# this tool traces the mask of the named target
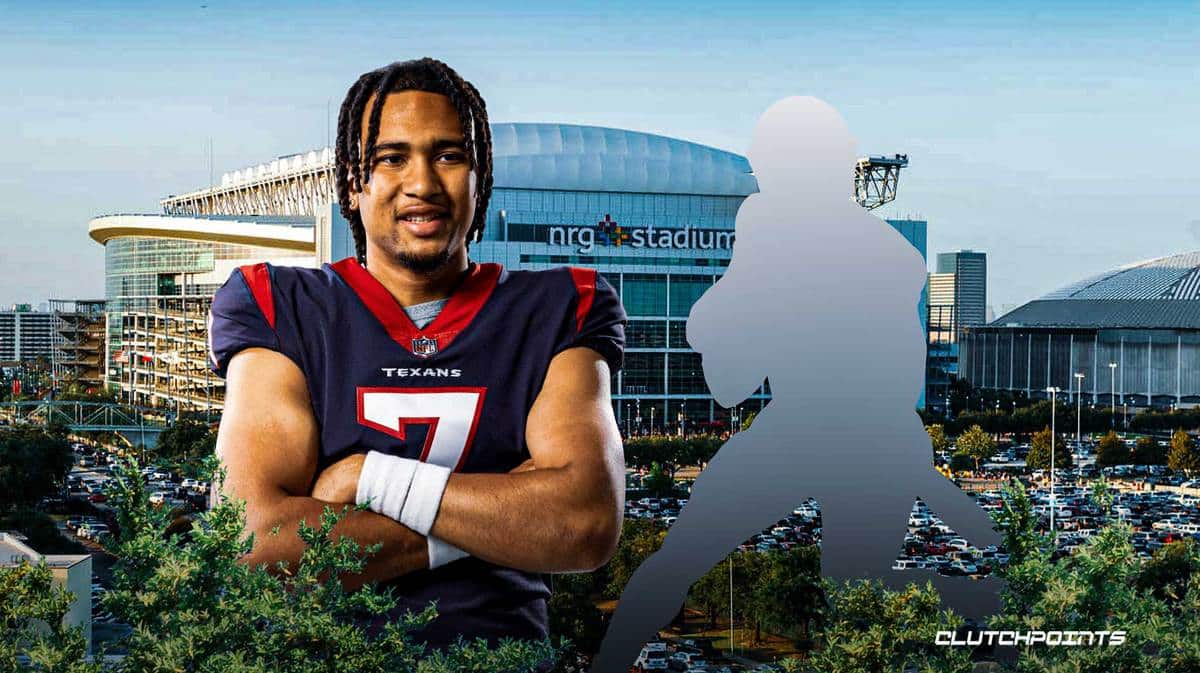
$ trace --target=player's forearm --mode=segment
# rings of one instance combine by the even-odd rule
[[[457,473],[452,475],[443,496],[431,534],[475,556],[494,563],[531,572],[569,572],[590,571],[606,562],[614,552],[619,535],[623,502],[623,483],[610,475],[582,474],[582,470],[564,467],[503,474]]]
[[[345,576],[342,581],[345,587],[352,590],[370,582],[386,580],[428,567],[426,539],[393,520],[371,512],[351,511],[345,513],[333,529],[334,540],[342,536],[350,537],[364,547],[380,543],[381,549],[369,557],[362,573]],[[242,561],[252,565],[265,564],[273,571],[280,561],[294,568],[307,546],[298,536],[299,523],[304,520],[309,526],[318,527],[325,507],[332,507],[336,512],[347,506],[330,504],[310,497],[280,496],[261,500],[247,506],[247,530],[255,535],[253,550]]]

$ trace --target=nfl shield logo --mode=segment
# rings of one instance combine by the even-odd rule
[[[423,337],[412,339],[412,352],[416,355],[426,357],[436,354],[438,350],[437,340],[435,338]]]

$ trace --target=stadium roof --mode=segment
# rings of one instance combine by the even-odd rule
[[[1123,328],[1156,329],[1200,329],[1200,250],[1131,264],[1086,278],[1059,289],[1024,305],[994,321],[991,326]]]
[[[611,128],[549,123],[500,123],[492,125],[495,187],[504,188],[745,196],[759,191],[748,161],[743,156],[699,144],[652,134]]]
[[[119,214],[96,217],[89,222],[89,236],[97,242],[104,245],[109,239],[134,236],[170,238],[242,244],[311,252],[315,250],[314,218],[299,216],[251,216],[135,214]]]

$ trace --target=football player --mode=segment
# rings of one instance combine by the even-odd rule
[[[475,87],[438,60],[399,62],[364,74],[349,90],[339,114],[336,156],[337,190],[341,211],[352,229],[357,255],[316,269],[255,265],[238,268],[214,297],[211,312],[212,368],[226,378],[226,402],[216,448],[226,472],[223,493],[245,500],[248,529],[256,535],[249,564],[295,564],[305,549],[296,532],[301,520],[315,525],[326,505],[365,503],[371,511],[351,511],[334,532],[382,548],[348,586],[379,580],[395,587],[404,609],[418,612],[435,600],[439,617],[417,637],[437,648],[463,637],[546,638],[548,588],[539,573],[586,571],[604,564],[615,549],[623,510],[623,454],[610,402],[609,378],[622,362],[625,315],[614,289],[593,270],[512,271],[468,260],[468,244],[482,235],[492,183],[491,137],[484,104]]]

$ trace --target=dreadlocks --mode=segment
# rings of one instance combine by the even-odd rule
[[[381,112],[387,94],[407,90],[414,90],[445,95],[456,110],[465,139],[466,149],[477,177],[475,190],[476,208],[467,241],[480,240],[485,224],[486,213],[493,183],[491,134],[484,102],[476,88],[443,62],[430,58],[423,59],[397,62],[362,75],[349,89],[339,111],[335,155],[335,176],[340,212],[349,222],[359,261],[365,263],[366,245],[365,229],[359,211],[350,207],[351,188],[359,192],[369,180],[379,131]],[[359,140],[365,111],[369,115],[366,139]],[[369,112],[364,109],[373,94],[375,98]]]

